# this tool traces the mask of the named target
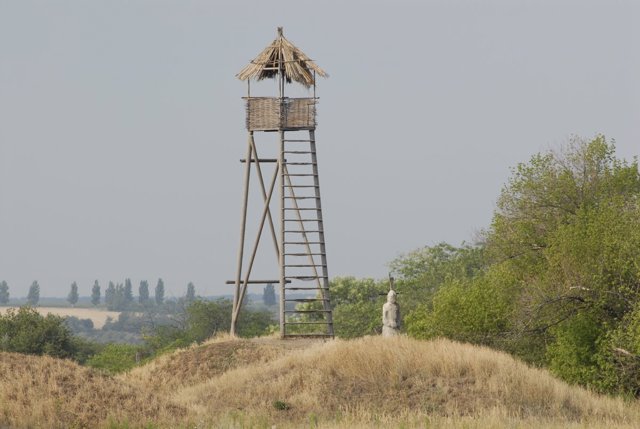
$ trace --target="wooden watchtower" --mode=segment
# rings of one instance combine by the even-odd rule
[[[231,329],[231,334],[236,335],[239,316],[248,285],[278,283],[280,299],[280,338],[300,336],[333,337],[334,333],[330,303],[328,274],[315,138],[316,120],[316,76],[327,77],[326,73],[299,49],[283,36],[282,28],[278,28],[277,38],[237,75],[238,79],[247,81],[246,112],[246,127],[248,131],[248,142],[244,162],[244,190],[236,278],[226,283],[235,284]],[[263,204],[258,230],[249,258],[245,261],[247,210],[250,188],[250,175],[255,168]],[[278,279],[253,279],[252,272],[259,244],[266,225],[270,232],[276,254]],[[277,143],[277,158],[259,158],[254,133],[270,133],[273,146]],[[251,95],[250,81],[268,79],[277,81],[277,94],[270,97],[255,97]],[[314,96],[303,98],[286,97],[288,87],[295,82],[312,91]],[[274,224],[271,208],[276,182],[279,188],[278,228]],[[275,164],[273,176],[266,187],[262,169],[264,163]]]

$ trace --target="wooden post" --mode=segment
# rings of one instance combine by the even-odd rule
[[[244,194],[241,218],[240,237],[240,241],[237,260],[236,287],[235,286],[231,325],[230,330],[230,335],[236,336],[237,332],[237,311],[241,305],[241,301],[238,301],[240,293],[240,287],[242,268],[244,246],[247,214],[249,190],[251,162],[245,162],[244,189]],[[252,154],[251,140],[253,139],[253,131],[250,131],[247,152],[245,159],[250,161]]]
[[[285,319],[286,315],[285,310],[285,288],[286,284],[285,273],[285,257],[284,253],[285,245],[285,193],[285,175],[286,167],[284,164],[284,148],[285,132],[281,129],[279,133],[280,139],[280,153],[279,160],[280,192],[280,248],[279,257],[280,279],[280,338],[284,338],[285,334]]]

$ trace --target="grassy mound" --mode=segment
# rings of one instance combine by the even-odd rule
[[[0,427],[8,427],[77,428],[88,428],[103,425],[110,421],[133,421],[143,423],[149,421],[161,421],[173,416],[180,418],[186,416],[187,411],[185,407],[173,404],[149,390],[102,374],[69,361],[43,356],[31,356],[13,353],[0,353]]]
[[[170,391],[175,392],[177,388],[193,385],[220,375],[229,370],[272,360],[284,354],[288,351],[287,343],[257,339],[253,341],[247,341],[237,340],[227,336],[221,336],[202,345],[178,350],[168,355],[164,355],[141,367],[136,368],[121,377],[121,379],[141,384],[155,391]]]
[[[488,349],[444,340],[420,341],[404,338],[367,337],[359,340],[318,342],[269,339],[241,340],[222,338],[165,356],[132,371],[113,377],[59,359],[0,353],[0,427],[148,427],[196,427],[317,427],[507,427],[640,427],[640,407],[616,398],[604,397],[559,381],[543,370],[533,369],[505,354]]]
[[[336,341],[293,352],[271,361],[235,369],[210,380],[182,390],[176,397],[177,402],[196,410],[204,420],[214,409],[216,414],[241,412],[255,416],[265,416],[274,421],[304,422],[311,416],[322,421],[332,421],[338,416],[355,416],[371,422],[381,419],[423,418],[428,416],[449,417],[477,416],[495,413],[517,419],[552,420],[567,422],[614,422],[618,424],[639,422],[637,409],[632,410],[620,400],[603,397],[559,381],[543,370],[533,369],[505,354],[489,349],[442,340],[423,342],[402,337],[394,338],[369,337],[353,341]]]

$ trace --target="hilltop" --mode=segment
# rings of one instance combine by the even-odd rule
[[[219,426],[270,427],[306,426],[337,427],[399,426],[496,427],[637,427],[640,422],[640,407],[617,398],[604,397],[557,380],[546,371],[529,367],[504,353],[447,340],[421,341],[403,337],[390,339],[371,337],[347,341],[282,341],[275,339],[240,340],[222,337],[204,344],[171,353],[124,374],[108,376],[63,360],[6,353],[0,354],[0,424],[18,427],[120,427],[114,422],[126,423],[126,427],[140,427],[152,422],[159,427],[215,427]]]

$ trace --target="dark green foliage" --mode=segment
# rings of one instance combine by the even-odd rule
[[[263,303],[267,306],[272,306],[276,304],[276,299],[275,288],[273,284],[268,284],[264,287],[263,292]]]
[[[482,272],[486,266],[483,247],[464,244],[460,247],[454,247],[444,242],[431,247],[428,246],[411,252],[396,259],[390,265],[392,272],[398,276],[396,288],[402,297],[403,307],[403,312],[408,315],[418,305],[425,305],[429,308],[434,295],[445,282],[457,279],[469,279]]]
[[[112,374],[126,371],[136,366],[141,360],[143,356],[146,356],[145,351],[142,347],[128,344],[108,344],[98,353],[89,358],[86,363],[88,366],[105,371]]]
[[[194,302],[187,307],[187,337],[190,342],[200,342],[209,338],[219,332],[227,332],[230,328],[230,324],[232,304],[230,300],[203,301],[199,300]]]
[[[10,295],[9,291],[9,287],[6,281],[2,281],[1,283],[0,281],[0,304],[7,304],[9,300]]]
[[[145,340],[150,349],[157,351],[171,350],[177,347],[183,347],[193,343],[198,343],[204,341],[221,332],[229,332],[230,326],[232,304],[230,300],[220,299],[221,300],[209,301],[197,300],[187,306],[185,312],[184,323],[164,324],[155,326]],[[267,334],[269,326],[273,323],[271,313],[245,310],[240,315],[238,327],[238,335],[245,337],[250,337]]]
[[[376,281],[372,279],[357,279],[353,277],[334,278],[330,283],[331,299],[333,310],[334,329],[337,336],[344,338],[351,338],[379,333],[382,327],[382,306],[385,301],[389,286],[387,281]]]
[[[72,358],[77,350],[77,345],[70,330],[66,325],[63,318],[53,315],[41,316],[35,309],[28,307],[22,307],[17,310],[9,309],[6,314],[0,317],[0,350],[4,351],[40,355],[44,354],[64,358]]]
[[[155,301],[157,305],[161,305],[164,301],[164,296],[165,292],[164,283],[162,279],[160,278],[157,283],[156,287],[155,288]]]
[[[145,330],[152,329],[156,326],[169,323],[170,320],[167,314],[160,314],[153,311],[146,311],[148,312],[141,313],[121,312],[119,315],[117,320],[108,319],[102,329],[105,331],[116,331],[134,333],[139,333]]]
[[[512,329],[510,317],[515,308],[516,282],[511,273],[501,267],[497,267],[473,278],[462,278],[446,280],[435,295],[430,305],[424,304],[406,316],[407,332],[416,338],[429,338],[444,336],[452,339],[486,345],[499,346],[504,338]]]
[[[139,289],[139,295],[138,299],[139,303],[143,305],[147,303],[149,300],[149,286],[147,281],[144,280],[140,282]]]
[[[596,386],[599,378],[598,357],[598,339],[602,336],[604,327],[598,323],[597,319],[588,313],[578,313],[573,317],[566,320],[552,329],[555,341],[549,344],[546,351],[549,367],[553,373],[570,382]]]
[[[280,400],[277,400],[273,402],[273,407],[277,410],[284,411],[290,409],[290,405],[285,402]]]
[[[633,310],[626,314],[624,318],[615,328],[608,331],[598,341],[597,367],[600,372],[597,382],[600,390],[618,392],[624,394],[640,397],[640,301],[637,301]]]
[[[410,285],[410,295],[422,301],[406,315],[407,332],[413,336],[427,338],[441,335],[460,340],[489,345],[509,351],[528,361],[547,366],[566,381],[587,385],[604,391],[638,395],[640,391],[640,324],[637,310],[640,306],[640,176],[636,160],[630,163],[614,158],[614,146],[600,136],[590,141],[575,139],[561,151],[535,155],[529,163],[518,164],[499,198],[491,227],[484,235],[481,250],[469,249],[457,265],[456,251],[446,246],[427,249],[426,258],[404,257],[393,267],[401,274],[400,285]]]
[[[98,280],[96,280],[92,288],[91,299],[91,301],[92,305],[96,306],[100,304],[101,298],[101,293],[100,286],[98,282]]]
[[[64,320],[65,320],[65,324],[75,335],[75,333],[91,331],[94,329],[94,325],[92,319],[80,319],[76,317],[72,316],[66,316]]]
[[[69,295],[68,293],[67,301],[73,306],[77,303],[79,298],[78,291],[78,287],[76,281],[71,284]]]
[[[27,297],[27,301],[28,305],[34,306],[38,304],[40,296],[40,287],[37,281],[34,281],[31,285],[29,289]]]

